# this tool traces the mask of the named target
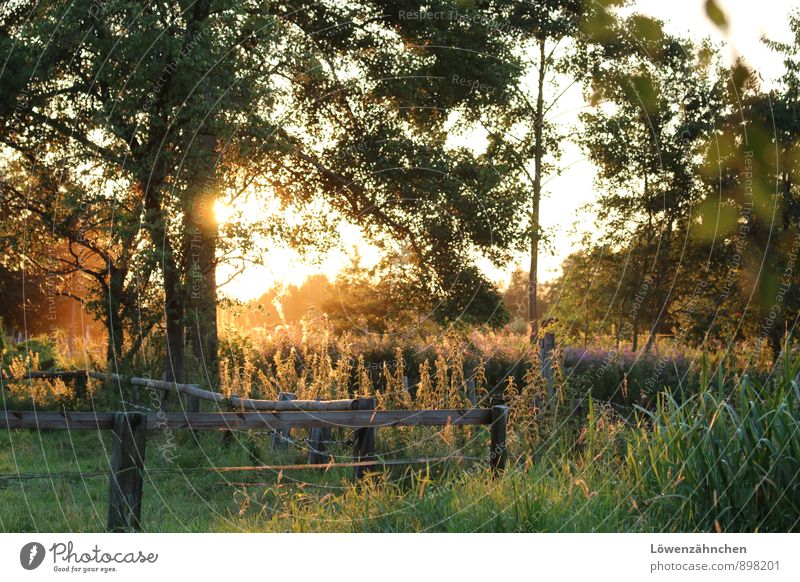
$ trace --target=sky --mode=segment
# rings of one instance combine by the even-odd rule
[[[724,34],[706,17],[705,0],[636,0],[632,10],[663,20],[668,33],[687,35],[697,39],[708,37],[720,45],[731,63],[740,55],[768,83],[781,75],[781,61],[759,41],[763,35],[781,41],[791,41],[787,13],[800,9],[800,0],[716,0],[728,19],[728,30]],[[550,241],[549,247],[539,258],[539,276],[542,281],[552,280],[560,274],[560,265],[564,258],[577,249],[580,234],[592,228],[591,213],[581,210],[596,197],[593,185],[594,169],[576,146],[567,145],[562,153],[561,167],[567,169],[562,174],[545,181],[541,208],[541,223]],[[258,298],[274,285],[300,284],[309,274],[324,273],[331,279],[348,261],[349,253],[357,247],[366,267],[378,260],[378,252],[365,243],[354,226],[342,225],[339,232],[344,247],[334,250],[310,264],[289,248],[270,248],[268,266],[251,266],[220,291],[225,295],[244,301]],[[580,91],[577,87],[563,98],[555,115],[569,124],[584,106]],[[529,258],[521,255],[510,265],[500,268],[481,263],[490,278],[503,285],[516,265],[526,270]],[[221,282],[228,279],[232,269],[220,267],[218,277]],[[223,218],[230,211],[220,204],[218,215]]]

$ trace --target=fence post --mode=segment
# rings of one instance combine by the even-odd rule
[[[291,429],[288,428],[284,430],[274,430],[271,445],[272,450],[286,448],[291,435]],[[278,399],[280,401],[296,400],[296,393],[280,392]]]
[[[159,397],[159,410],[166,412],[166,407],[167,401],[169,397],[170,390],[164,389],[158,389]],[[167,382],[167,373],[166,371],[162,373],[161,382]],[[175,379],[173,382],[177,382]]]
[[[140,390],[139,386],[132,383],[129,378],[127,381],[131,389],[131,396],[134,404],[139,405],[141,404]],[[119,380],[121,384],[124,380]],[[160,404],[160,399],[159,402]]]
[[[476,383],[475,381],[476,369],[473,365],[469,367],[465,367],[464,371],[465,383],[465,391],[467,399],[468,399],[473,407],[476,406],[477,401],[476,392]]]
[[[492,407],[492,412],[490,430],[491,437],[490,452],[490,463],[494,477],[496,477],[504,471],[507,459],[506,438],[509,409],[507,405],[497,405]]]
[[[75,378],[74,386],[75,388],[75,397],[76,401],[82,401],[85,397],[87,392],[88,380],[88,371],[83,371],[85,372],[79,373]]]
[[[354,461],[357,462],[373,460],[375,457],[374,453],[375,449],[375,427],[356,428],[354,442]],[[356,405],[356,410],[374,410],[376,405],[375,398],[358,398]],[[362,478],[371,467],[366,465],[354,467],[354,478],[357,480]]]
[[[327,450],[327,441],[331,440],[332,432],[330,427],[313,427],[310,429],[307,461],[310,464],[318,464],[325,463],[328,458],[326,454]],[[315,400],[321,400],[319,397]]]
[[[189,413],[195,413],[200,412],[200,399],[198,396],[190,394],[186,394],[186,411]],[[192,385],[198,388],[202,388],[198,385]]]
[[[540,359],[542,375],[546,380],[549,400],[552,400],[554,393],[553,379],[552,358],[555,347],[555,336],[553,332],[546,332],[540,340]]]
[[[108,530],[112,532],[141,529],[141,511],[147,418],[146,414],[136,412],[132,413],[115,413],[112,442],[110,484],[109,489]]]
[[[319,464],[324,463],[328,460],[327,451],[327,442],[331,437],[331,432],[329,428],[325,427],[312,427],[310,430],[309,446],[307,462],[310,464]]]

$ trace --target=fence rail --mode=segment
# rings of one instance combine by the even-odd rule
[[[199,412],[197,399],[209,401],[239,409],[262,411],[322,411],[353,410],[357,407],[356,399],[318,400],[302,400],[292,399],[268,400],[244,398],[236,395],[226,396],[221,393],[207,390],[196,384],[186,384],[140,377],[127,377],[117,374],[100,372],[89,370],[76,370],[72,371],[32,371],[19,378],[10,378],[9,381],[41,379],[58,379],[74,381],[81,391],[85,389],[86,381],[90,379],[128,383],[135,387],[153,388],[168,392],[172,391],[189,397],[188,412]]]
[[[147,430],[162,429],[221,430],[250,429],[282,430],[286,429],[319,427],[326,428],[373,428],[406,426],[489,425],[492,420],[492,409],[453,409],[449,410],[391,410],[387,411],[367,410],[337,411],[316,411],[217,413],[190,413],[176,412],[144,414]],[[117,412],[62,412],[6,411],[0,413],[0,428],[19,429],[51,429],[96,430],[112,429]]]

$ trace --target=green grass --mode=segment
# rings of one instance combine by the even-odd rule
[[[227,444],[219,433],[176,432],[173,443],[164,433],[148,434],[142,519],[145,531],[196,531],[468,532],[477,531],[536,532],[800,531],[800,359],[794,359],[765,385],[742,377],[734,390],[703,372],[697,394],[681,403],[665,395],[656,410],[641,410],[624,418],[607,405],[592,401],[578,428],[574,418],[559,417],[555,408],[541,417],[545,424],[527,427],[519,420],[511,424],[509,468],[501,478],[493,480],[485,462],[436,463],[429,466],[395,467],[356,484],[351,480],[352,469],[242,472],[218,472],[215,467],[304,463],[302,450],[270,451],[268,434],[252,431],[236,432]],[[44,431],[0,430],[0,531],[103,531],[106,522],[110,431]],[[431,428],[379,429],[376,449],[388,457],[441,456],[457,452],[469,458],[488,455],[487,428],[450,428],[442,430]],[[348,457],[347,434],[341,431],[333,437],[342,441],[335,451],[341,461]],[[32,479],[7,478],[18,473],[42,475]]]
[[[783,379],[764,385],[745,377],[740,380],[738,394],[725,395],[719,385],[716,391],[704,380],[701,392],[681,405],[667,395],[657,411],[647,413],[653,424],[632,434],[629,440],[628,466],[634,486],[655,500],[652,512],[662,520],[669,520],[681,527],[741,531],[796,531],[800,520],[800,416],[800,385],[797,381],[797,366],[784,369]]]
[[[238,473],[189,470],[203,467],[248,465],[254,462],[244,442],[223,446],[219,434],[202,434],[198,445],[189,434],[180,435],[179,456],[171,466],[158,452],[165,439],[149,438],[142,514],[145,531],[617,531],[643,527],[630,503],[620,505],[615,490],[615,475],[598,470],[583,475],[584,486],[565,468],[542,465],[511,468],[503,478],[495,481],[483,463],[452,463],[445,467],[399,469],[371,477],[357,486],[351,479],[351,469],[339,469],[324,473],[313,471]],[[0,474],[39,473],[55,475],[53,479],[3,480],[0,489],[0,527],[5,531],[102,531],[105,525],[108,486],[107,461],[110,434],[56,431],[38,434],[30,431],[4,431],[0,443]],[[295,452],[273,454],[270,462],[292,463],[301,460]],[[59,473],[83,471],[85,478],[59,478]],[[236,482],[259,483],[248,486]]]

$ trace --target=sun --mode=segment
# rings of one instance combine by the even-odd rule
[[[228,204],[221,200],[216,200],[214,203],[214,212],[216,220],[218,224],[223,224],[229,221],[234,212],[234,208]]]

